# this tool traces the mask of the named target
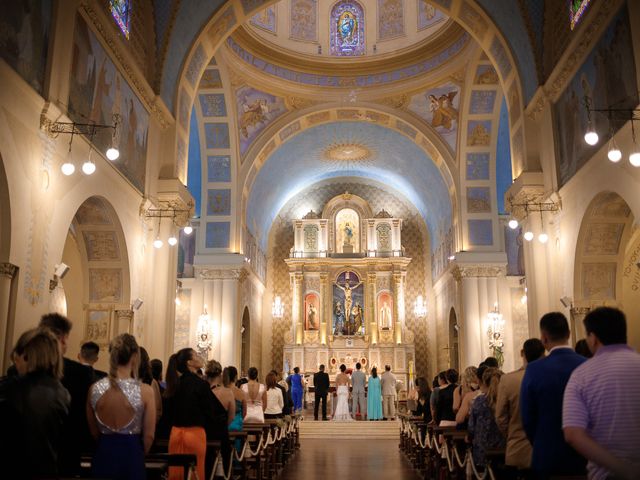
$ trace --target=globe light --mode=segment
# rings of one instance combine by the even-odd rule
[[[162,248],[163,244],[163,241],[158,237],[157,236],[153,243],[153,246],[157,249]]]
[[[175,246],[178,242],[177,238],[176,237],[172,235],[173,236],[169,237],[167,241],[170,246]]]
[[[96,166],[92,161],[88,160],[82,164],[82,170],[84,174],[89,175],[93,174],[96,170]]]
[[[534,236],[533,232],[529,231],[526,231],[523,236],[526,241],[532,241],[534,237]]]
[[[538,239],[540,243],[545,244],[547,243],[549,238],[547,234],[543,232],[544,233],[539,234]]]
[[[584,136],[584,139],[587,144],[593,146],[597,144],[599,140],[599,136],[598,135],[593,128],[590,125],[587,131]]]
[[[181,306],[181,302],[180,298],[176,297],[175,299],[175,303],[177,306]]]
[[[120,154],[119,150],[114,146],[112,146],[106,151],[106,155],[109,160],[114,161],[118,159]]]
[[[190,235],[193,231],[193,230],[192,226],[188,225],[183,228],[183,232],[187,235]]]
[[[633,167],[640,167],[640,151],[635,151],[635,152],[629,155],[629,161]]]
[[[64,163],[63,163],[61,167],[61,169],[62,173],[66,176],[70,176],[71,175],[75,172],[75,168],[74,164],[68,161]]]
[[[620,161],[622,157],[622,153],[620,149],[618,148],[616,143],[612,137],[610,140],[609,145],[609,149],[607,155],[609,160],[612,162],[616,163]]]
[[[517,220],[515,219],[510,219],[508,223],[509,228],[514,229],[516,229],[518,226],[519,225]]]

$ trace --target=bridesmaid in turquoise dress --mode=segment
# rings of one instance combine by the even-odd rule
[[[377,368],[373,367],[371,371],[371,375],[368,381],[367,404],[367,412],[368,420],[380,420],[383,418],[382,409],[381,381],[377,374]]]
[[[235,415],[232,421],[228,426],[228,432],[238,431],[242,431],[243,427],[243,419],[246,413],[246,399],[244,393],[236,385],[238,374],[237,370],[234,366],[230,366],[223,369],[223,383],[225,387],[229,388],[233,391],[235,402]],[[236,438],[234,446],[239,455],[242,447],[241,440]]]

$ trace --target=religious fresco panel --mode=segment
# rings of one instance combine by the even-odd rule
[[[230,148],[229,131],[228,123],[205,123],[205,131],[206,145],[208,149],[225,148]]]
[[[222,88],[223,86],[219,71],[216,69],[207,69],[203,74],[199,85],[199,89],[211,89]]]
[[[120,260],[120,251],[116,233],[112,231],[82,231],[88,261],[116,261]]]
[[[489,50],[493,57],[496,64],[502,75],[503,79],[506,79],[511,71],[512,66],[509,60],[507,52],[504,46],[498,37],[494,37],[494,38]]]
[[[86,311],[86,319],[84,341],[91,341],[103,346],[107,345],[110,339],[111,311],[109,310],[104,310],[92,309]]]
[[[207,156],[207,180],[210,182],[231,182],[231,157],[228,155],[222,155],[220,156]]]
[[[93,122],[105,125],[112,125],[114,113],[120,116],[118,148],[120,152],[119,158],[112,162],[113,166],[122,173],[137,190],[144,192],[146,169],[147,140],[149,121],[149,114],[105,51],[95,35],[80,16],[77,16],[74,39],[72,67],[70,72],[69,107],[69,117],[74,121],[81,123]],[[112,129],[99,129],[93,139],[93,143],[98,151],[105,152],[112,144]]]
[[[199,44],[196,49],[187,69],[186,76],[187,79],[191,85],[194,89],[200,73],[206,62],[206,56],[202,44]]]
[[[490,153],[467,153],[466,158],[466,180],[490,180],[490,175],[489,165],[490,161]]]
[[[591,147],[583,139],[588,123],[587,113],[584,103],[585,96],[591,98],[591,108],[604,109],[612,106],[623,109],[633,109],[640,103],[637,90],[637,81],[628,10],[625,5],[614,18],[609,26],[561,95],[555,105],[555,116],[557,127],[557,144],[559,163],[558,168],[560,186],[565,185],[569,180],[601,147],[601,143]],[[621,122],[610,122],[606,115],[592,114],[592,122],[595,129],[601,136],[609,135],[610,130],[614,133],[622,126]]]
[[[333,312],[333,322],[332,331],[334,335],[364,335],[365,331],[364,302],[364,285],[355,272],[347,271],[340,274],[333,286],[333,300],[332,304]]]
[[[429,123],[435,130],[451,147],[454,152],[456,151],[456,145],[458,129],[460,94],[460,87],[452,83],[448,83],[439,87],[433,88],[412,97],[408,106],[409,110],[416,114]]]
[[[491,143],[491,136],[492,122],[489,120],[473,120],[468,122],[467,127],[467,146],[489,146]]]
[[[283,99],[249,86],[244,86],[235,91],[238,118],[237,122],[240,144],[240,151],[243,156],[251,144],[263,130],[277,118],[287,111]]]
[[[417,26],[418,30],[426,29],[441,22],[445,21],[449,18],[445,14],[436,8],[425,0],[418,0],[417,3],[418,14],[417,19]]]
[[[190,118],[189,111],[191,104],[191,98],[184,87],[180,91],[179,107],[178,118],[178,122],[185,132],[187,132],[189,128],[189,122]]]
[[[122,276],[122,269],[118,268],[89,268],[89,301],[96,303],[120,303],[123,299],[122,285],[123,281]]]
[[[224,94],[200,94],[199,99],[203,117],[225,117],[227,113]]]
[[[364,11],[361,5],[355,0],[342,0],[332,8],[330,16],[330,51],[331,55],[340,56],[357,56],[365,54],[365,36]]]
[[[377,4],[378,24],[378,39],[380,41],[393,38],[404,35],[405,31],[404,22],[404,4],[403,0],[378,0]]]
[[[231,189],[209,189],[207,199],[207,215],[230,215],[231,211]]]
[[[494,90],[474,90],[471,92],[470,107],[469,114],[489,114],[493,113],[497,92]]]
[[[490,187],[467,187],[466,191],[467,195],[467,213],[486,213],[491,212],[491,204]]]
[[[616,263],[584,263],[582,266],[581,276],[582,284],[582,295],[583,299],[603,299],[614,300],[616,296],[616,271],[617,267]]]
[[[43,92],[48,53],[53,4],[50,0],[24,0],[20,1],[2,1],[2,14],[0,18],[0,57],[42,96]]]
[[[486,219],[473,219],[468,221],[469,244],[473,246],[489,246],[493,244],[493,237],[492,220]]]
[[[291,0],[290,5],[290,39],[312,42],[318,40],[317,27],[318,18],[317,11],[317,0]]]
[[[499,82],[499,78],[497,73],[492,65],[479,65],[476,70],[474,78],[474,84],[479,85],[497,85]]]
[[[319,330],[320,322],[320,303],[318,295],[314,293],[310,293],[305,296],[304,302],[305,322],[305,330],[311,331],[315,331]]]
[[[206,226],[205,245],[206,248],[229,248],[230,242],[230,222],[207,222]]]
[[[276,33],[277,29],[276,7],[272,5],[261,11],[252,16],[250,20],[251,25],[274,34]]]

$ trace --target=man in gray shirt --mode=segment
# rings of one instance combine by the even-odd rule
[[[360,407],[360,419],[364,421],[366,414],[366,400],[365,396],[366,376],[361,370],[361,365],[358,361],[356,364],[356,369],[352,374],[351,378],[352,386],[352,416],[356,418],[358,404]]]
[[[394,420],[396,413],[395,403],[396,397],[396,377],[391,373],[391,369],[390,365],[385,365],[385,371],[381,377],[381,382],[383,401],[383,416],[385,420]]]

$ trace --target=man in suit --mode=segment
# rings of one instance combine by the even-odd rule
[[[381,376],[381,387],[383,399],[383,416],[384,420],[394,420],[396,412],[395,406],[396,394],[396,377],[391,373],[391,369],[390,365],[385,365],[385,371]]]
[[[64,357],[63,374],[62,383],[72,397],[69,409],[69,415],[62,431],[61,447],[58,455],[59,470],[60,476],[76,476],[80,474],[80,457],[84,450],[90,450],[94,442],[89,432],[86,411],[86,404],[89,389],[93,382],[93,372],[91,368]],[[58,339],[63,356],[67,350],[67,344],[72,324],[66,317],[56,313],[51,313],[42,316],[39,326],[50,329]]]
[[[277,370],[273,370],[269,372],[274,374],[276,378],[276,388],[280,389],[283,397],[283,402],[282,415],[291,415],[291,403],[290,399],[288,395],[287,388],[283,385],[282,379]]]
[[[527,436],[533,447],[531,466],[538,478],[548,478],[552,476],[581,476],[585,474],[586,461],[565,441],[562,429],[562,407],[565,388],[573,371],[587,359],[575,353],[568,344],[570,332],[566,317],[561,312],[553,312],[544,315],[540,320],[541,340],[549,355],[527,365],[520,391],[520,410],[523,426]]]
[[[532,452],[530,443],[523,428],[519,407],[520,390],[526,366],[530,363],[544,356],[545,349],[541,341],[536,338],[525,340],[520,353],[523,361],[523,366],[517,370],[503,375],[499,382],[495,413],[497,425],[507,440],[506,449],[505,464],[512,470],[528,470],[531,465],[531,458]]]
[[[328,391],[330,386],[329,376],[325,371],[325,365],[319,365],[319,371],[314,374],[313,380],[315,401],[314,402],[314,419],[318,421],[318,412],[320,401],[322,401],[322,420],[328,420],[327,415],[327,408],[326,404]]]
[[[352,387],[352,415],[355,419],[358,406],[360,407],[360,419],[364,421],[366,414],[366,400],[365,396],[366,376],[361,370],[361,365],[358,361],[356,364],[356,371],[353,372],[351,377]]]
[[[97,362],[99,358],[100,347],[94,342],[90,341],[82,344],[81,349],[78,355],[78,360],[81,364],[91,368],[93,376],[93,383],[107,376],[106,372],[100,370],[94,369],[94,366]]]

